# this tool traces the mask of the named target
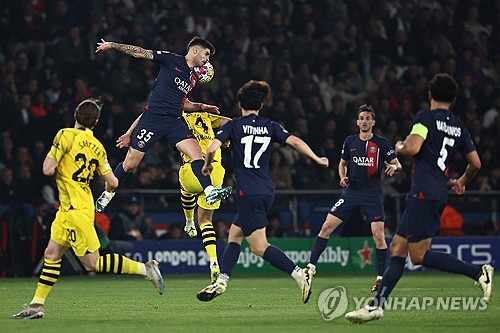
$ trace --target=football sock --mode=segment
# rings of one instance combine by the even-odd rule
[[[403,274],[406,258],[398,257],[391,257],[389,266],[385,272],[378,291],[374,299],[370,304],[371,305],[383,306],[390,294]]]
[[[238,260],[239,255],[241,250],[241,248],[240,244],[233,242],[229,242],[224,252],[221,263],[220,267],[221,271],[221,273],[224,273],[229,278]]]
[[[378,276],[383,276],[384,272],[385,272],[387,256],[387,248],[383,249],[378,249],[377,247],[376,252],[376,270],[378,274]]]
[[[110,253],[112,254],[107,254],[98,258],[96,266],[96,272],[101,273],[127,274],[141,275],[145,275],[146,270],[144,264],[139,262],[134,261],[124,256],[114,253]]]
[[[51,260],[44,257],[44,262],[39,280],[35,292],[35,294],[30,304],[36,303],[40,304],[44,304],[45,300],[50,292],[53,286],[57,281],[60,275],[61,266],[62,260]]]
[[[188,221],[194,221],[194,215],[196,204],[196,196],[190,194],[182,190],[181,191],[181,202],[184,213],[187,222]]]
[[[320,256],[326,248],[329,239],[324,238],[317,236],[315,240],[311,251],[310,260],[309,262],[314,265],[316,265],[318,261]]]
[[[292,278],[294,278],[299,285],[300,285],[301,280],[303,275],[302,270],[300,267],[297,266],[296,265],[291,274]]]
[[[205,176],[202,172],[202,168],[204,164],[204,160],[203,159],[199,159],[191,162],[191,167],[194,174],[204,189],[209,186],[211,185],[211,180],[209,176]]]
[[[216,235],[212,222],[208,221],[200,225],[201,235],[202,242],[204,246],[209,257],[211,263],[213,262],[217,262],[216,243]]]
[[[477,266],[466,263],[449,254],[439,252],[435,252],[427,251],[424,256],[422,264],[427,267],[435,268],[440,270],[446,272],[465,275],[477,281],[481,273],[481,268]]]
[[[114,171],[114,175],[118,178],[120,184],[126,180],[130,174],[131,173],[126,172],[123,167],[123,162],[120,162],[117,166]]]
[[[265,260],[275,267],[291,275],[296,265],[290,258],[286,256],[284,252],[278,248],[273,246],[274,245],[269,245],[262,256],[264,260]]]

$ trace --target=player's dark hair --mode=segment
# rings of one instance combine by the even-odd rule
[[[210,50],[210,56],[212,56],[215,54],[216,50],[213,44],[207,40],[200,37],[193,37],[189,43],[188,42],[187,50],[189,53],[189,49],[194,46],[200,46],[204,48],[205,49],[206,48]]]
[[[240,102],[242,108],[246,110],[259,110],[264,102],[265,98],[267,98],[271,92],[271,89],[268,83],[264,81],[259,81],[251,80],[243,85],[238,91],[237,94],[238,101]]]
[[[434,76],[431,80],[429,86],[429,90],[432,97],[435,101],[440,102],[453,103],[455,99],[458,94],[458,85],[453,77],[446,73],[439,73]]]
[[[100,116],[100,112],[102,108],[103,103],[101,98],[88,98],[80,103],[77,107],[75,111],[75,118],[77,122],[87,128],[92,129],[96,124]]]
[[[372,116],[372,119],[375,119],[375,113],[374,109],[371,105],[363,104],[358,108],[358,112],[357,114],[359,118],[360,113],[365,112],[370,112]]]

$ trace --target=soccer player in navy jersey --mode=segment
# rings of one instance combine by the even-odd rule
[[[201,290],[197,295],[198,299],[202,301],[209,301],[221,294],[226,290],[228,280],[238,259],[242,239],[246,238],[253,253],[261,257],[272,265],[292,276],[300,286],[303,280],[302,270],[279,249],[269,244],[266,237],[266,228],[268,224],[267,213],[272,205],[274,197],[274,187],[269,170],[269,165],[273,142],[290,145],[302,154],[310,158],[323,167],[327,167],[329,163],[327,157],[318,157],[304,141],[288,132],[277,123],[259,115],[265,100],[270,93],[270,87],[265,81],[252,81],[248,82],[239,89],[237,96],[242,113],[242,117],[234,119],[223,126],[207,149],[203,172],[209,175],[213,167],[212,163],[217,149],[227,140],[231,140],[232,158],[237,187],[237,215],[229,231],[228,242],[221,263],[221,273],[217,281]]]
[[[306,282],[303,286],[303,300],[305,304],[310,297],[312,280],[316,272],[316,265],[327,244],[332,233],[343,221],[348,221],[353,212],[361,208],[370,224],[376,247],[377,280],[371,291],[377,291],[384,272],[387,255],[387,245],[385,240],[384,227],[385,214],[382,201],[381,178],[382,172],[390,176],[402,169],[393,149],[386,138],[372,133],[375,122],[375,111],[370,105],[361,105],[358,110],[357,126],[359,127],[359,134],[349,136],[345,139],[338,168],[340,179],[340,185],[345,188],[339,199],[330,210],[322,227],[314,242],[310,257],[310,261],[305,270]]]
[[[96,52],[102,52],[114,49],[136,58],[152,60],[160,65],[160,70],[157,76],[147,104],[143,113],[137,118],[128,131],[117,140],[119,146],[122,141],[130,141],[130,146],[124,161],[119,164],[114,171],[115,176],[122,182],[135,170],[148,150],[159,140],[166,137],[170,145],[189,157],[193,171],[202,186],[206,195],[208,204],[212,204],[229,196],[231,192],[231,186],[221,189],[212,187],[210,177],[202,174],[203,158],[202,151],[195,138],[182,119],[182,112],[205,111],[219,113],[218,107],[201,103],[196,103],[189,101],[188,94],[195,86],[199,79],[193,69],[204,65],[216,51],[214,47],[209,41],[195,36],[187,46],[188,53],[184,56],[165,51],[157,51],[147,50],[137,46],[108,42],[104,40],[97,44]],[[104,191],[96,202],[96,212],[102,212],[114,196],[115,192]]]
[[[478,282],[483,294],[483,301],[488,302],[491,296],[494,270],[491,265],[476,266],[464,262],[449,254],[430,251],[432,239],[438,233],[440,226],[440,217],[448,198],[447,183],[451,186],[453,192],[460,195],[465,192],[465,187],[482,166],[468,130],[462,122],[448,110],[455,101],[458,91],[458,84],[449,74],[436,74],[430,82],[429,89],[430,110],[419,112],[416,117],[411,131],[404,142],[397,142],[395,148],[397,154],[413,156],[413,173],[411,189],[407,196],[406,208],[398,228],[390,246],[390,264],[385,272],[377,294],[372,303],[360,309],[347,313],[345,317],[350,322],[361,323],[382,317],[384,303],[403,274],[406,257],[409,252],[412,263],[452,273],[465,275]],[[447,169],[458,151],[469,162],[461,177],[447,181],[446,177]]]

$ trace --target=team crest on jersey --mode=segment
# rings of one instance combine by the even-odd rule
[[[369,150],[370,153],[375,153],[376,152],[376,148],[374,147],[370,147]]]
[[[139,141],[138,144],[139,149],[140,148],[144,148],[145,146],[145,142],[143,141]]]

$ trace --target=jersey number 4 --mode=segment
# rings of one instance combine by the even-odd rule
[[[241,138],[241,143],[244,144],[244,164],[245,168],[260,168],[259,161],[262,155],[266,150],[270,143],[271,137],[263,137],[259,136],[249,135]],[[260,148],[256,151],[254,156],[253,147],[253,143],[260,144]]]
[[[446,168],[446,163],[445,163],[448,156],[448,153],[447,146],[452,147],[453,147],[455,143],[455,139],[447,137],[444,137],[443,140],[442,146],[440,151],[440,155],[437,160],[437,164],[440,169],[444,172]]]

